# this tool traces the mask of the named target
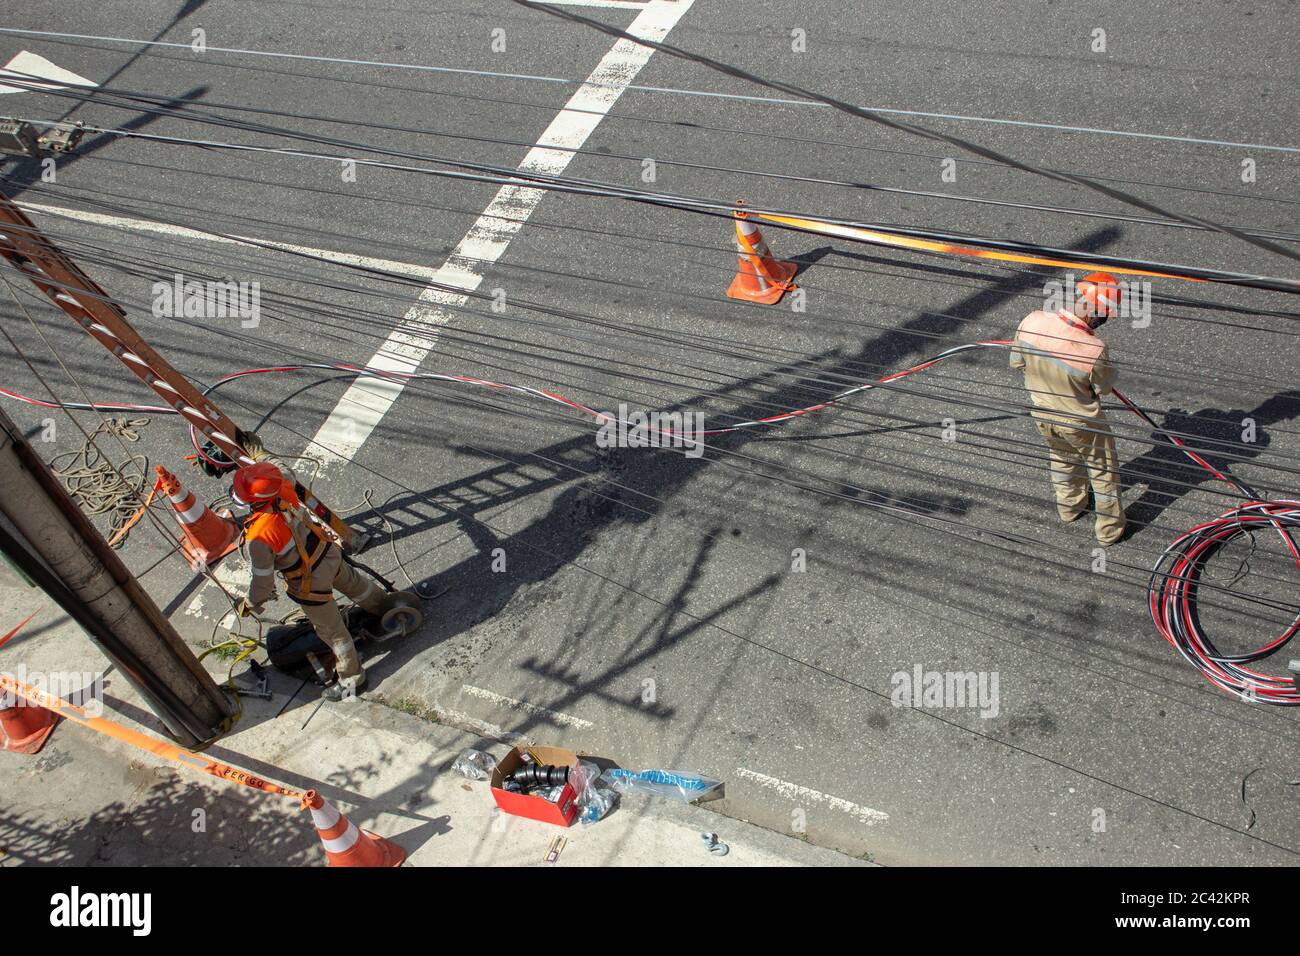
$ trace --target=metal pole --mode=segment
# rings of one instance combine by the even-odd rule
[[[222,735],[235,708],[118,557],[68,495],[7,414],[0,410],[0,516],[0,549],[77,622],[143,697],[177,742],[191,748],[204,746]]]

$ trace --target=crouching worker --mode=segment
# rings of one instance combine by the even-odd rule
[[[1095,331],[1119,310],[1123,290],[1113,275],[1093,272],[1077,284],[1077,298],[1072,308],[1032,312],[1019,325],[1010,358],[1011,367],[1021,370],[1034,407],[1032,413],[1037,428],[1049,448],[1051,478],[1060,519],[1069,523],[1087,512],[1090,488],[1096,517],[1095,534],[1100,544],[1109,546],[1121,540],[1126,526],[1115,441],[1099,399],[1114,386],[1115,375],[1106,344]]]
[[[253,571],[247,598],[237,608],[241,616],[261,613],[265,603],[275,597],[275,574],[283,578],[286,595],[300,606],[319,637],[333,651],[337,680],[323,695],[332,700],[353,696],[367,681],[353,641],[333,594],[339,590],[371,614],[381,615],[388,608],[385,592],[343,560],[342,552],[308,516],[300,503],[292,482],[279,467],[266,460],[239,469],[234,476],[232,498],[251,512],[243,524]]]

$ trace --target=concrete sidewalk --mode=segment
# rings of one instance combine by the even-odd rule
[[[698,866],[865,865],[862,861],[696,807],[638,796],[627,797],[602,822],[565,829],[499,813],[486,783],[469,781],[449,769],[458,754],[470,746],[503,755],[509,745],[435,723],[370,698],[320,706],[313,686],[273,673],[271,701],[245,698],[245,714],[234,731],[206,752],[213,758],[298,789],[314,788],[361,827],[393,839],[408,851],[408,865],[539,865],[557,833],[568,840],[555,865],[694,865]],[[62,722],[37,756],[0,753],[3,793],[0,799],[0,866],[31,864],[150,866],[323,865],[324,856],[309,819],[292,800],[256,792],[165,761],[70,722]],[[0,624],[5,632],[39,606],[40,614],[0,653],[0,668],[7,672],[103,672],[106,663],[82,632],[38,591],[0,584]],[[105,717],[158,736],[158,724],[124,680],[112,673],[106,678]],[[731,849],[723,858],[707,851],[699,835],[714,831]]]

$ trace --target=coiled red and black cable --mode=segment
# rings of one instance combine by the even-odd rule
[[[1291,533],[1300,527],[1300,501],[1285,499],[1262,500],[1249,485],[1214,468],[1173,435],[1164,435],[1190,459],[1236,490],[1248,501],[1185,532],[1169,545],[1154,564],[1148,588],[1148,608],[1153,621],[1164,638],[1214,685],[1245,700],[1294,706],[1300,704],[1300,691],[1295,678],[1269,675],[1243,665],[1264,659],[1285,646],[1300,629],[1300,610],[1281,634],[1250,652],[1234,655],[1222,654],[1202,626],[1197,609],[1197,590],[1210,559],[1236,537],[1272,527],[1281,537],[1285,547],[1300,570],[1300,552]],[[1152,428],[1161,431],[1141,409],[1116,390],[1116,397]]]

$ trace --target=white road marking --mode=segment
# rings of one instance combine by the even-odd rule
[[[11,93],[32,92],[31,87],[35,86],[43,90],[55,90],[71,86],[96,87],[98,84],[60,67],[43,57],[24,50],[13,57],[0,71],[0,77],[9,76],[24,82],[27,86],[13,86],[0,84],[0,95]],[[38,77],[52,82],[42,82],[32,77]]]
[[[1046,122],[868,106],[863,108],[879,113],[1072,132],[1293,153],[1300,153],[1300,147],[1243,142],[1126,130],[1077,126]],[[290,59],[351,65],[572,85],[579,81],[570,78],[434,66],[430,65],[363,60],[259,50],[208,46],[207,52]],[[808,100],[628,84],[626,90],[825,109],[831,108],[827,104]],[[189,49],[191,44],[183,43],[0,27],[0,33],[118,43],[149,47],[153,46]]]
[[[435,704],[431,708],[439,722],[485,737],[507,743],[512,746],[527,745],[535,743],[524,735],[506,731],[498,725],[473,717],[460,711],[445,708]]]
[[[370,268],[431,281],[436,278],[438,270],[433,267],[294,244],[270,241],[242,235],[226,236],[212,233],[199,229],[148,220],[116,216],[16,200],[17,205],[28,211],[56,216],[78,221],[169,236],[201,240],[230,245],[245,245],[257,248],[268,247],[287,252],[304,254],[334,262]]]
[[[582,86],[572,96],[519,165],[519,171],[552,175],[564,172],[577,148],[581,147],[652,55],[653,49],[620,39],[606,54]],[[438,271],[435,282],[474,292],[483,280],[485,269],[497,262],[545,194],[545,190],[519,185],[504,185]],[[312,441],[333,451],[323,457],[322,472],[350,460],[386,414],[405,386],[393,379],[369,379],[352,383]],[[431,286],[424,290],[367,364],[384,371],[414,373],[435,344],[440,328],[453,318],[452,308],[463,306],[470,297]],[[691,6],[694,0],[650,0],[627,29],[634,37],[662,41]]]
[[[212,576],[221,587],[205,578],[198,591],[188,604],[184,612],[188,616],[207,618],[214,616],[206,606],[208,596],[216,601],[215,613],[222,615],[218,627],[237,632],[239,620],[235,614],[226,593],[222,591],[222,586],[237,601],[247,596],[251,574],[251,565],[241,552],[234,552],[211,569]],[[257,630],[255,624],[247,630]]]
[[[778,793],[783,797],[797,803],[802,802],[826,805],[832,809],[846,813],[869,826],[888,821],[889,817],[887,813],[867,807],[796,784],[743,768],[737,768],[736,775]]]
[[[647,6],[648,0],[545,0],[546,3],[557,6],[571,6],[625,9],[641,9]]]
[[[487,690],[466,684],[462,686],[463,691],[471,695],[498,705],[512,709],[519,710],[534,716],[542,717],[557,724],[578,729],[591,729],[595,724],[587,720],[535,705]]]

